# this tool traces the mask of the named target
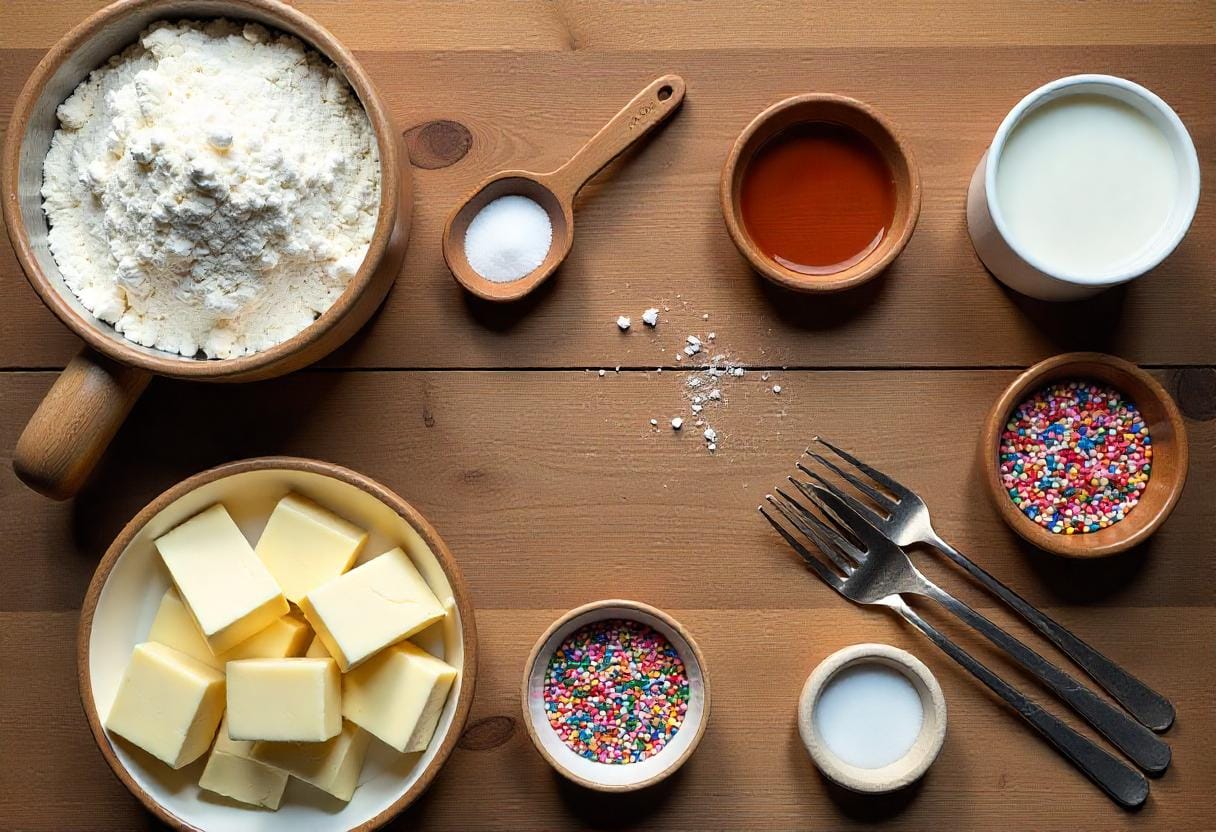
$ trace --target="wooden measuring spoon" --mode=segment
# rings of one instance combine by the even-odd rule
[[[442,244],[444,259],[457,281],[474,294],[486,300],[503,302],[521,299],[542,284],[566,258],[573,244],[573,201],[583,185],[626,149],[649,133],[678,109],[684,97],[686,86],[680,75],[666,75],[655,80],[640,92],[565,164],[548,174],[517,170],[502,171],[487,178],[450,216],[444,228]],[[548,213],[552,226],[552,241],[546,257],[536,269],[522,278],[507,282],[495,282],[482,277],[469,265],[464,248],[465,235],[470,223],[483,207],[495,199],[507,195],[522,195],[539,203]]]

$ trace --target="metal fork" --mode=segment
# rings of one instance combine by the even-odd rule
[[[778,488],[776,497],[769,495],[765,498],[782,516],[788,525],[807,538],[832,561],[840,572],[834,571],[813,554],[798,538],[761,506],[760,512],[821,580],[844,597],[861,604],[874,604],[888,607],[920,630],[940,648],[1009,704],[1055,748],[1118,803],[1128,807],[1140,806],[1146,799],[1149,791],[1148,781],[1140,774],[1043,709],[961,648],[913,611],[899,595],[901,580],[882,565],[880,557],[851,562],[848,553],[852,546],[838,533]]]
[[[1158,775],[1168,767],[1171,757],[1170,747],[1149,730],[1103,699],[1086,686],[986,618],[933,583],[915,568],[906,554],[832,492],[820,486],[800,482],[791,477],[790,481],[802,495],[862,545],[856,545],[829,526],[824,527],[832,543],[854,563],[871,566],[870,574],[881,575],[885,587],[893,587],[896,592],[918,594],[936,601],[999,647],[1042,681],[1052,692],[1101,733],[1143,770]],[[821,522],[811,514],[811,521]]]
[[[812,439],[887,491],[889,496],[857,476],[843,469],[811,448],[807,448],[807,455],[845,479],[887,514],[881,514],[798,462],[798,468],[835,494],[894,543],[902,547],[921,542],[936,548],[1012,609],[1069,657],[1141,723],[1158,732],[1166,731],[1175,719],[1175,711],[1170,701],[1039,610],[945,541],[933,528],[927,506],[917,493],[819,437]]]

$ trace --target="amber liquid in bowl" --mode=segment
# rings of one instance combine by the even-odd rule
[[[879,150],[863,134],[842,125],[823,122],[808,122],[787,127],[764,143],[749,163],[742,178],[741,209],[744,226],[755,245],[768,257],[789,270],[808,275],[827,275],[841,271],[862,261],[879,246],[890,227],[895,211],[896,194],[893,174]]]

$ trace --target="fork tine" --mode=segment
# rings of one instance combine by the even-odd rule
[[[837,575],[833,573],[811,552],[799,541],[795,538],[765,510],[761,505],[758,510],[773,527],[806,563],[817,576],[834,589],[839,592],[843,585],[843,580]],[[771,496],[767,496],[768,501],[773,502]]]
[[[816,503],[820,505],[826,504],[825,508],[831,511],[836,517],[843,524],[870,550],[887,546],[893,546],[883,533],[867,522],[860,516],[852,512],[846,504],[828,490],[816,485],[809,486],[815,493]]]
[[[880,516],[874,509],[858,500],[833,483],[807,467],[798,461],[797,467],[804,473],[815,480],[823,487],[830,491],[842,500],[855,511],[877,527],[885,523],[887,518]],[[804,485],[796,482],[805,495]]]
[[[790,517],[793,524],[816,543],[817,547],[827,555],[846,576],[853,572],[856,564],[860,564],[864,555],[832,528],[779,489],[775,489],[776,493],[797,513],[800,519]],[[780,504],[774,503],[779,508],[783,508]]]
[[[784,501],[778,501],[767,494],[774,506],[778,508],[792,525],[812,541],[846,577],[851,574],[855,567],[833,543],[813,526],[805,522],[809,515],[800,505],[778,490],[778,494]],[[816,517],[808,517],[823,528]]]
[[[827,447],[837,455],[856,467],[901,499],[914,495],[912,491],[883,473],[864,463],[817,435],[813,440]]]
[[[856,476],[845,471],[821,455],[808,448],[806,454],[834,472],[849,482],[856,488],[877,504],[890,512],[895,508],[896,502],[889,497]]]

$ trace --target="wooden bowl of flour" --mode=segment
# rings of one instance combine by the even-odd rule
[[[14,250],[29,282],[45,304],[86,343],[82,352],[71,361],[34,414],[16,445],[13,466],[25,484],[55,499],[65,499],[77,493],[153,374],[221,382],[260,380],[287,373],[319,360],[350,338],[380,306],[401,268],[407,243],[412,204],[411,177],[402,139],[373,83],[348,49],[313,19],[276,0],[119,0],[86,19],[56,43],[34,70],[14,106],[2,155],[3,215]],[[340,297],[308,327],[286,341],[256,353],[225,359],[186,357],[136,344],[90,313],[67,286],[48,246],[48,225],[42,206],[43,164],[58,124],[56,109],[91,72],[134,42],[142,30],[156,20],[219,18],[255,22],[292,35],[330,60],[342,72],[367,114],[377,141],[380,165],[380,203],[373,235],[366,257]]]

